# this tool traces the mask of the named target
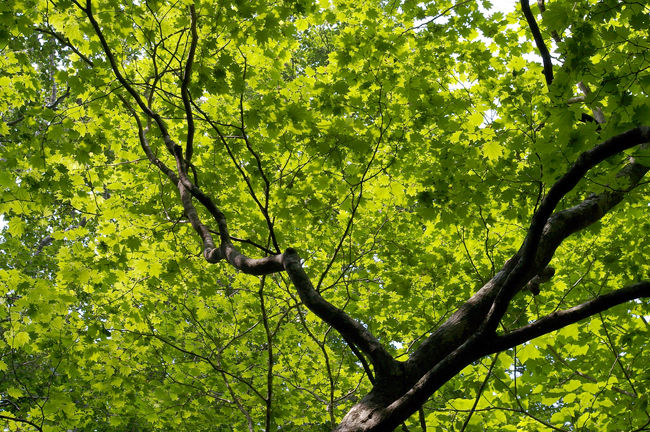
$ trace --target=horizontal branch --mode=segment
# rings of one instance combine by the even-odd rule
[[[639,298],[650,297],[650,282],[643,281],[600,296],[579,305],[566,310],[556,311],[536,321],[507,334],[494,338],[489,345],[490,352],[498,352],[508,349],[543,335],[575,323],[583,319],[623,303]]]

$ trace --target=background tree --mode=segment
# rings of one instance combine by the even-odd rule
[[[642,2],[556,1],[532,9],[525,0],[509,15],[488,12],[489,2],[416,2],[280,1],[276,2],[9,0],[1,4],[0,179],[4,225],[1,238],[0,419],[7,430],[339,430],[648,430],[648,405],[648,252],[648,115],[650,8]]]

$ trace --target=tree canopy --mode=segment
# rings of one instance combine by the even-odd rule
[[[650,429],[650,261],[650,194],[646,174],[650,166],[650,7],[646,1],[608,0],[521,0],[510,13],[494,12],[489,1],[215,0],[3,0],[0,4],[0,421],[2,430],[77,431],[439,431],[637,431]]]

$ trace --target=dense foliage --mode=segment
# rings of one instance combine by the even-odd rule
[[[511,14],[491,12],[489,1],[436,1],[276,0],[175,1],[3,0],[0,7],[0,426],[6,431],[271,431],[383,430],[614,431],[648,430],[650,423],[650,302],[648,151],[650,136],[650,7],[645,0],[540,0],[532,8],[523,0]]]

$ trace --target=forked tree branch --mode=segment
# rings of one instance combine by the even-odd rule
[[[556,312],[529,325],[503,336],[486,337],[483,333],[475,333],[427,372],[404,393],[387,406],[377,411],[371,404],[364,401],[354,407],[345,418],[364,417],[367,431],[380,431],[391,430],[397,426],[427,400],[429,396],[458,373],[467,365],[487,355],[508,349],[539,336],[561,328],[630,300],[650,296],[650,282],[644,281],[596,298],[583,304],[567,310]],[[341,427],[337,431],[349,431]]]
[[[577,160],[562,177],[555,182],[533,216],[525,239],[518,253],[518,261],[506,280],[502,291],[495,302],[495,320],[491,323],[493,328],[496,328],[496,324],[503,314],[511,297],[533,276],[541,269],[534,266],[538,259],[540,242],[543,236],[553,230],[553,226],[547,224],[559,202],[582,180],[588,171],[608,158],[631,148],[650,141],[650,127],[644,126],[639,126],[615,136],[592,148],[580,154]],[[606,211],[623,198],[621,194],[620,199],[607,208],[591,223],[603,216]]]
[[[618,173],[618,178],[627,183],[625,188],[592,195],[576,206],[552,214],[561,199],[576,186],[590,168],[609,157],[631,147],[650,141],[650,127],[638,127],[611,138],[580,155],[575,164],[551,188],[534,215],[527,236],[520,249],[502,268],[499,272],[457,310],[450,318],[437,329],[412,353],[407,362],[407,372],[417,379],[448,355],[482,326],[486,335],[493,333],[513,296],[533,277],[547,266],[558,246],[570,235],[585,228],[597,221],[622,200],[627,192],[638,184],[649,168],[633,161]],[[486,321],[488,313],[491,317]]]
[[[259,275],[286,271],[304,304],[322,320],[337,330],[345,339],[369,356],[375,368],[378,389],[388,380],[406,377],[406,388],[400,383],[396,387],[408,391],[391,395],[392,403],[382,405],[381,415],[373,416],[377,412],[371,405],[368,411],[352,409],[349,415],[369,416],[368,421],[385,430],[392,425],[398,425],[415,410],[438,388],[471,362],[491,352],[499,351],[527,340],[539,333],[549,332],[630,299],[650,296],[649,282],[643,282],[597,298],[580,306],[556,313],[504,336],[495,336],[495,330],[513,296],[551,259],[558,245],[570,234],[600,219],[644,176],[648,168],[632,162],[622,171],[630,186],[620,191],[609,191],[589,197],[577,206],[555,213],[559,203],[592,168],[609,157],[650,140],[650,128],[644,126],[635,128],[611,138],[580,155],[578,159],[551,188],[532,218],[529,229],[520,249],[501,271],[420,346],[405,365],[395,360],[375,336],[361,323],[327,301],[315,290],[295,250],[287,249],[285,253],[259,259],[247,258],[232,245],[225,216],[210,197],[189,179],[187,171],[192,151],[193,123],[192,104],[188,88],[197,39],[195,13],[192,8],[192,40],[181,87],[188,129],[185,160],[180,146],[173,141],[163,120],[145,101],[121,72],[87,0],[84,10],[97,34],[115,75],[145,114],[155,122],[162,134],[166,146],[176,161],[176,173],[157,162],[148,146],[142,125],[136,114],[141,144],[150,161],[165,173],[178,187],[182,203],[194,229],[202,239],[206,261],[213,262],[223,259],[242,272]],[[549,54],[526,0],[521,0],[522,8],[544,61],[544,70],[548,86],[553,78]],[[202,224],[193,203],[194,198],[208,211],[218,226],[220,242],[216,244],[207,227]]]
[[[203,254],[207,261],[213,263],[223,259],[227,261],[237,269],[245,273],[258,275],[274,273],[283,270],[282,255],[278,255],[257,259],[250,258],[240,253],[231,242],[225,215],[218,208],[210,197],[203,192],[187,177],[187,165],[183,157],[181,147],[174,142],[162,117],[148,106],[145,101],[121,72],[114,55],[98,23],[93,14],[91,0],[87,0],[84,8],[77,0],[72,1],[86,14],[96,34],[99,38],[102,48],[108,59],[114,74],[118,80],[132,97],[143,112],[155,122],[162,135],[166,147],[176,160],[177,176],[169,175],[172,170],[164,169],[163,165],[155,163],[178,187],[184,209],[193,226],[203,241]],[[220,243],[217,247],[209,231],[198,217],[198,213],[194,207],[191,197],[196,198],[208,211],[216,221],[219,228]],[[146,144],[146,140],[142,141],[143,133],[142,125],[139,123],[140,139],[141,145]]]
[[[555,251],[564,239],[598,221],[613,208],[620,203],[628,192],[638,185],[650,168],[636,161],[632,161],[617,173],[616,177],[620,182],[625,183],[624,187],[606,190],[598,194],[592,194],[575,206],[556,212],[550,217],[543,230],[534,264],[534,268],[541,268],[549,263]]]

